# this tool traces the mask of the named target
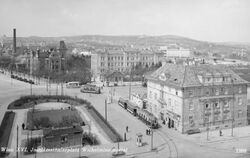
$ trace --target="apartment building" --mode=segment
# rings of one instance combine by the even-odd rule
[[[157,117],[167,122],[168,127],[173,128],[185,134],[189,130],[199,130],[203,131],[208,128],[211,130],[216,129],[229,128],[233,126],[243,126],[247,125],[247,81],[243,80],[242,78],[227,67],[222,65],[184,65],[166,64],[147,77],[148,81],[148,100],[149,104],[148,111],[152,112]]]
[[[103,75],[104,74],[108,72],[113,72],[117,71],[122,73],[128,71],[134,66],[135,66],[140,63],[143,66],[149,66],[149,67],[153,64],[159,63],[163,57],[165,55],[164,54],[160,52],[142,51],[132,50],[128,51],[124,50],[104,50],[100,51],[92,52],[91,57],[91,70],[93,74],[93,78],[96,80],[104,80]]]

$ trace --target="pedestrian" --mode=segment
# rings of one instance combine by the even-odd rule
[[[148,130],[148,134],[149,136],[151,132],[149,128]]]
[[[148,135],[148,129],[146,129],[146,135]]]
[[[24,122],[22,125],[22,129],[24,130],[25,126]]]
[[[220,136],[222,136],[222,131],[220,129],[219,134],[220,132]]]
[[[128,126],[126,126],[126,132],[128,132]]]

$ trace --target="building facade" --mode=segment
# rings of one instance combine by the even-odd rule
[[[184,65],[166,64],[147,77],[148,81],[148,99],[149,105],[148,110],[160,119],[165,120],[170,128],[174,128],[183,133],[185,133],[189,130],[194,130],[198,129],[202,131],[206,130],[208,127],[210,130],[219,129],[235,126],[243,126],[247,125],[247,81],[244,80],[231,70],[229,68],[222,65]]]
[[[189,58],[191,55],[190,50],[185,48],[179,47],[179,46],[175,44],[171,44],[173,45],[165,46],[160,47],[160,51],[161,49],[164,53],[164,56],[167,58]]]
[[[106,51],[101,51],[93,52],[91,55],[91,69],[93,76],[94,79],[95,77],[95,80],[102,80],[104,79],[102,74],[103,74],[109,71],[114,72],[112,71],[124,72],[129,71],[132,67],[137,65],[140,64],[144,67],[148,66],[149,68],[152,64],[156,64],[160,62],[163,57],[164,54],[159,52],[143,51],[138,51],[134,50],[134,51],[114,50],[104,50]]]

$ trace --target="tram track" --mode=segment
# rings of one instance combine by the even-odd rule
[[[173,138],[170,138],[168,134],[161,129],[159,129],[154,132],[158,134],[159,134],[165,142],[167,145],[169,150],[169,154],[168,158],[178,158],[178,149],[175,143],[172,139]]]

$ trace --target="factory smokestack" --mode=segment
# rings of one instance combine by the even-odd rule
[[[16,54],[16,29],[14,27],[13,32],[13,53]]]

